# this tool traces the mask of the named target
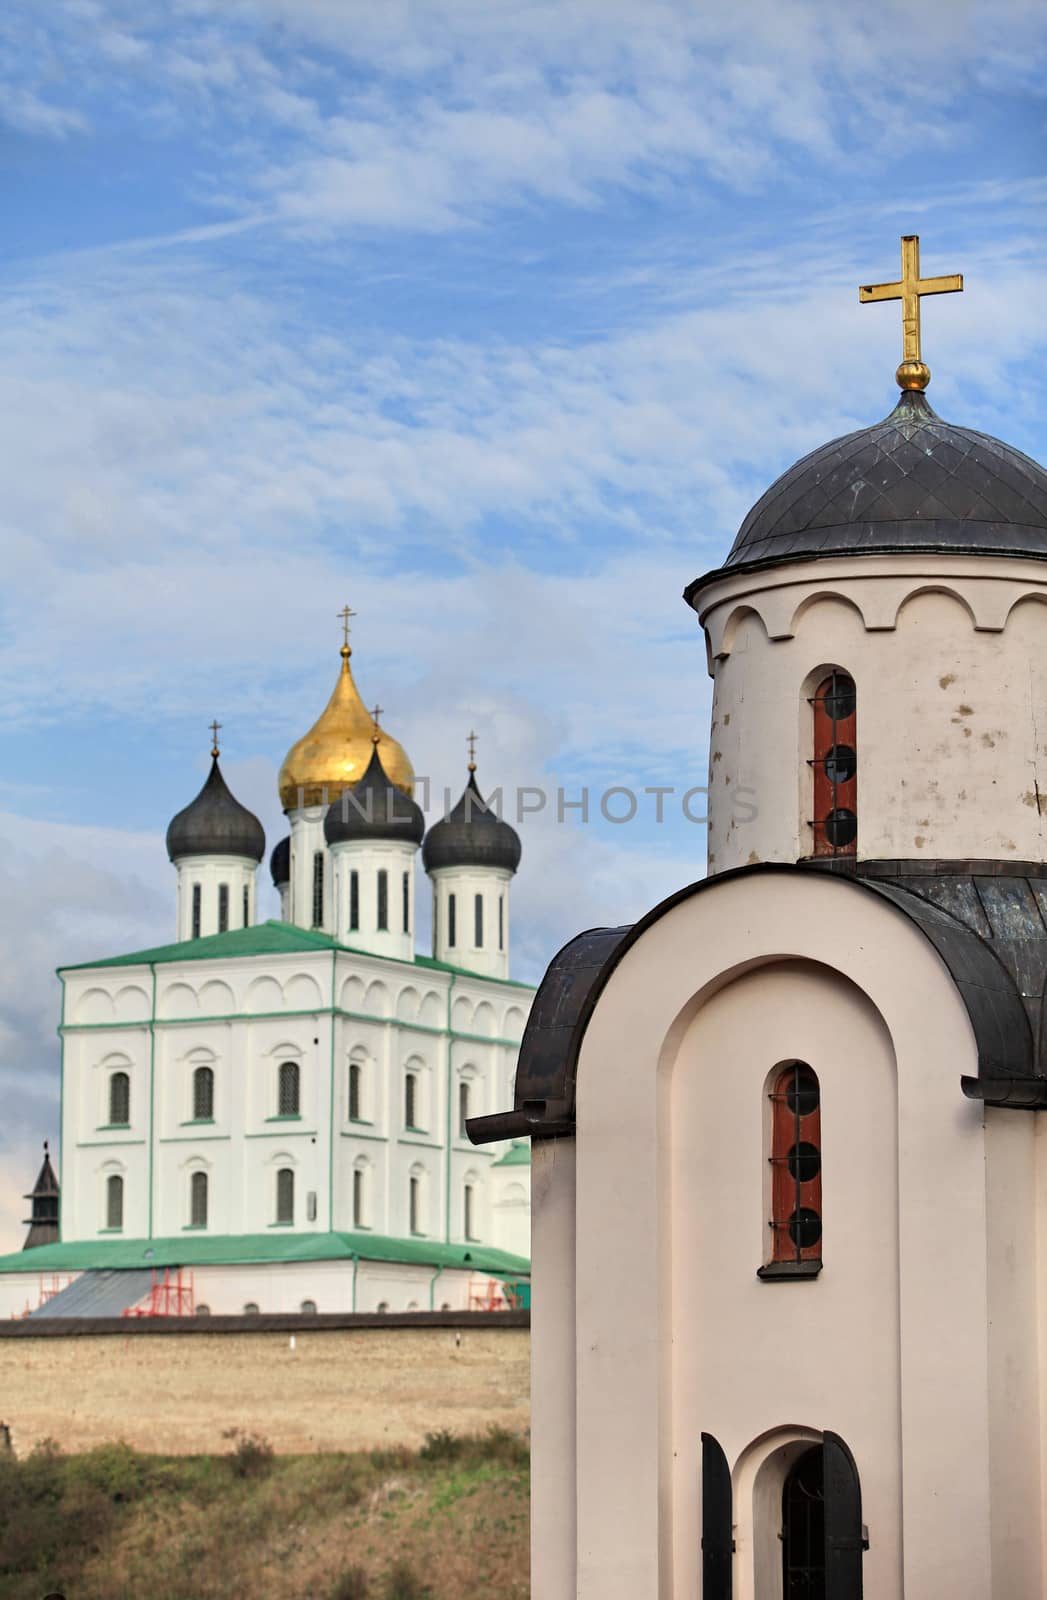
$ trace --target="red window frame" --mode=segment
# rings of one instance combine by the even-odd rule
[[[770,1162],[772,1170],[771,1222],[773,1263],[822,1260],[822,1201],[820,1088],[816,1073],[804,1062],[792,1061],[777,1073],[769,1096],[772,1104],[772,1133]]]
[[[834,669],[819,685],[812,699],[813,715],[813,758],[810,763],[813,770],[813,852],[815,856],[852,856],[856,854],[857,834],[857,783],[856,692],[853,680],[846,674]]]

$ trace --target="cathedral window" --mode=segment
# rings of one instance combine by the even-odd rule
[[[193,939],[198,939],[201,935],[201,920],[202,892],[200,883],[193,883],[192,888],[192,908],[191,935]]]
[[[366,1200],[366,1174],[363,1166],[358,1166],[353,1170],[352,1181],[352,1218],[354,1229],[366,1226],[365,1204]]]
[[[111,1126],[128,1126],[130,1121],[130,1079],[128,1073],[121,1071],[112,1073],[109,1082],[109,1108],[108,1121]]]
[[[243,1307],[243,1314],[246,1316],[255,1316],[260,1314],[260,1309],[258,1304],[254,1302],[246,1302]]]
[[[242,924],[244,928],[248,927],[250,922],[250,897],[249,886],[245,884],[243,888],[242,899]]]
[[[193,1119],[197,1121],[211,1121],[214,1116],[214,1073],[210,1067],[201,1066],[194,1069],[192,1082],[193,1098]]]
[[[323,852],[316,851],[313,858],[312,899],[312,926],[319,928],[323,924],[324,878],[324,861]]]
[[[448,897],[448,919],[447,940],[449,948],[454,948],[456,944],[456,895],[452,892]]]
[[[295,1183],[293,1170],[289,1168],[280,1168],[276,1175],[276,1223],[280,1225],[294,1225],[294,1189]]]
[[[106,1179],[106,1228],[112,1230],[121,1230],[123,1226],[124,1194],[124,1181],[122,1175],[112,1174]]]
[[[317,1315],[317,1303],[309,1298],[301,1302],[300,1309],[300,1314],[305,1315]]]
[[[416,1073],[409,1072],[405,1075],[404,1086],[404,1119],[405,1127],[409,1129],[417,1129],[418,1103],[418,1078]]]
[[[458,1107],[459,1119],[459,1137],[466,1138],[466,1123],[470,1113],[470,1086],[468,1082],[462,1080],[459,1084]]]
[[[475,1189],[473,1184],[465,1183],[463,1193],[463,1214],[464,1236],[466,1240],[472,1240],[476,1238],[475,1225]]]
[[[844,856],[856,854],[857,816],[856,693],[853,678],[835,670],[819,684],[813,699],[813,822],[813,853],[817,856]]]
[[[229,930],[229,888],[227,884],[220,884],[218,888],[218,932],[223,933]]]
[[[498,947],[500,951],[504,949],[504,894],[500,894],[498,900]]]
[[[822,1200],[820,1110],[820,1089],[816,1074],[804,1062],[794,1061],[784,1066],[774,1078],[771,1090],[771,1262],[759,1270],[761,1276],[811,1276],[820,1270],[822,1254]]]
[[[202,1171],[197,1171],[191,1174],[190,1183],[190,1226],[203,1228],[207,1226],[208,1218],[208,1174]]]
[[[384,869],[380,869],[377,874],[377,930],[382,931],[388,931],[388,872]]]
[[[354,1061],[349,1063],[348,1106],[348,1116],[350,1121],[357,1121],[362,1120],[361,1114],[362,1064]]]
[[[278,1115],[282,1117],[298,1117],[300,1113],[300,1073],[298,1063],[291,1061],[286,1061],[280,1064],[278,1078]]]
[[[357,931],[359,927],[360,914],[359,901],[359,871],[353,868],[350,872],[349,887],[349,931]]]
[[[409,1230],[412,1235],[419,1234],[421,1230],[421,1177],[412,1174],[409,1179]]]
[[[474,941],[476,949],[481,949],[483,945],[484,926],[483,911],[483,897],[479,893],[474,896]]]
[[[406,934],[410,933],[410,877],[409,872],[405,871],[402,876],[402,912],[403,932]]]

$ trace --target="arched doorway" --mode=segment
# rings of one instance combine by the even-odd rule
[[[824,1451],[820,1444],[807,1450],[795,1460],[785,1479],[782,1494],[782,1556],[783,1594],[786,1600],[826,1600],[825,1496]]]

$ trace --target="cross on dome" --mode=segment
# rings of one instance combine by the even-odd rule
[[[212,733],[212,757],[217,758],[220,754],[218,739],[218,734],[222,726],[215,720],[209,726]]]
[[[922,361],[920,298],[926,295],[963,291],[962,273],[921,279],[919,260],[919,236],[913,235],[901,237],[901,279],[895,282],[859,287],[859,303],[898,299],[902,300],[903,359],[895,374],[902,390],[925,390],[930,380],[930,370]]]
[[[471,730],[467,738],[467,742],[469,746],[469,759],[468,770],[474,773],[476,769],[475,754],[475,747],[478,736]]]
[[[350,625],[350,619],[357,615],[347,603],[337,615],[343,624],[343,654],[351,654],[351,649],[349,645]]]

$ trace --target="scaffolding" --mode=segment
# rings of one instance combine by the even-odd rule
[[[136,1305],[124,1309],[122,1316],[139,1318],[191,1316],[195,1314],[195,1295],[193,1274],[179,1267],[173,1277],[170,1268],[163,1269],[162,1277],[154,1267],[152,1275],[152,1285],[148,1295]]]

